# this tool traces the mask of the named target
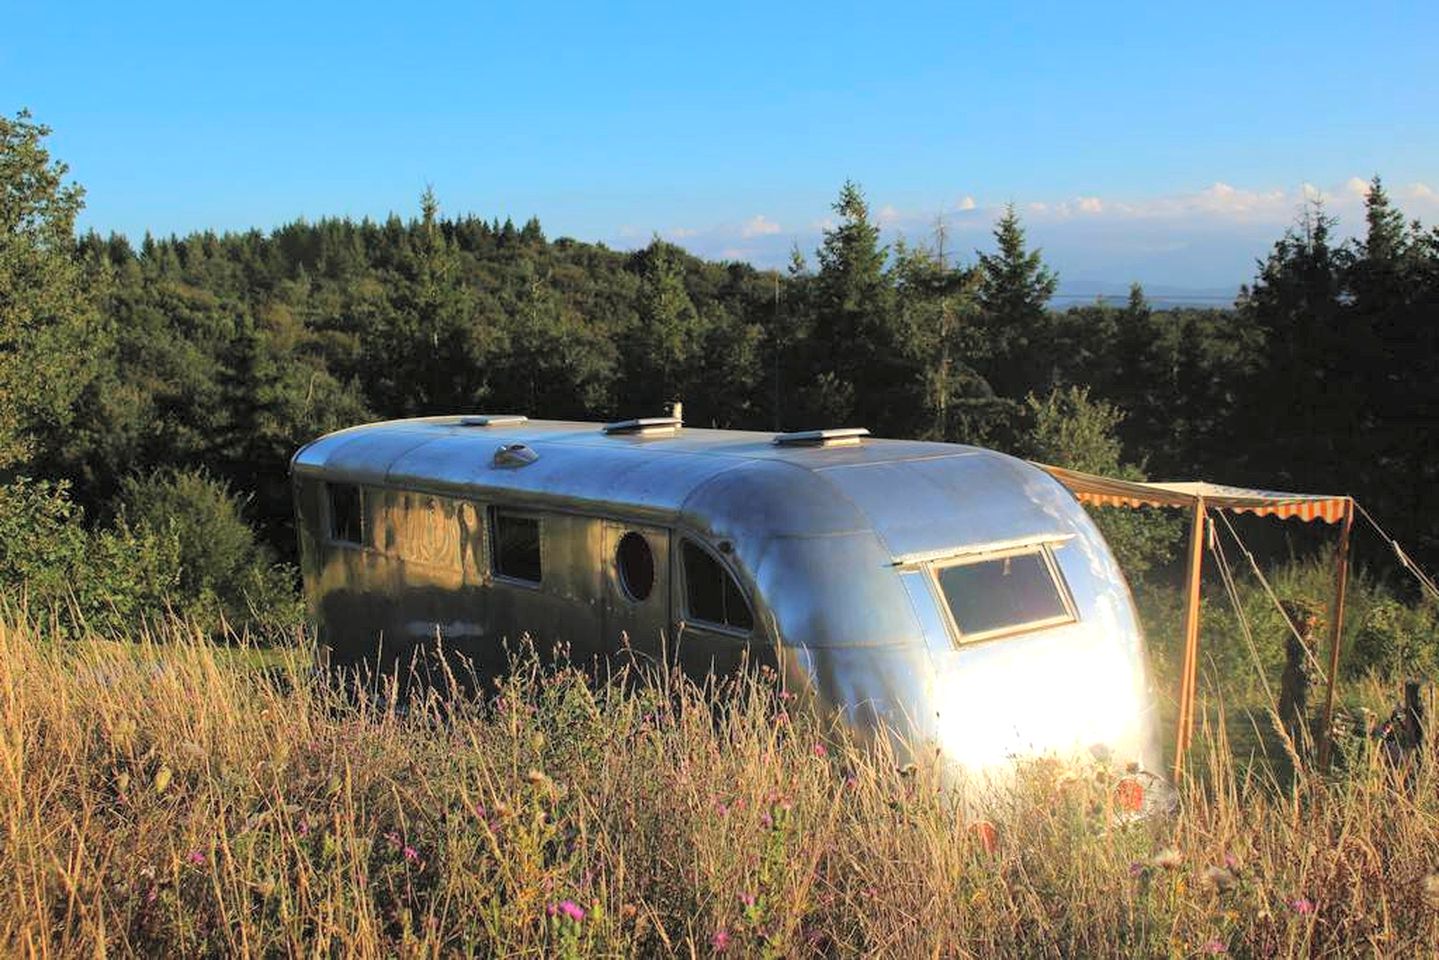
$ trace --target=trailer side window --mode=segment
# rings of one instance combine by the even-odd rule
[[[743,631],[750,631],[753,626],[753,616],[740,588],[731,574],[721,562],[707,550],[687,538],[681,545],[688,616],[692,619]]]
[[[354,484],[338,483],[327,483],[329,526],[329,537],[332,542],[358,545],[363,544],[363,500],[360,487]]]
[[[1058,571],[1047,548],[1037,547],[961,561],[934,569],[936,579],[962,642],[1031,630],[1072,621],[1075,617]]]
[[[492,513],[494,573],[499,576],[537,584],[542,580],[540,521],[535,517],[509,513],[495,508]]]

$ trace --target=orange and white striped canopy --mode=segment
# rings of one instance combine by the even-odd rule
[[[1350,503],[1349,496],[1293,493],[1244,488],[1201,481],[1171,482],[1147,482],[1120,480],[1036,463],[1070,490],[1081,502],[1092,505],[1133,507],[1148,506],[1193,508],[1201,499],[1206,506],[1259,515],[1336,523],[1342,521]]]

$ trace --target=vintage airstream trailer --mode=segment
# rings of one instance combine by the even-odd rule
[[[501,666],[506,640],[564,641],[575,659],[616,654],[622,647],[672,655],[692,674],[732,670],[742,662],[781,664],[787,683],[862,732],[885,729],[909,744],[929,743],[967,768],[989,770],[1015,755],[1105,751],[1157,772],[1156,707],[1129,589],[1100,533],[1071,494],[1041,469],[1007,455],[970,446],[870,438],[863,429],[774,434],[688,428],[669,417],[609,424],[533,421],[517,416],[446,416],[368,424],[329,434],[300,449],[292,464],[305,587],[322,648],[333,665],[352,664],[383,649],[397,657],[437,639],[484,670]]]

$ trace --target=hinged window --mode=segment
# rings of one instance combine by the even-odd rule
[[[1045,628],[1077,620],[1073,605],[1048,543],[965,557],[947,563],[931,565],[931,571],[959,641],[964,643]]]
[[[727,567],[705,548],[687,538],[682,545],[682,557],[687,613],[689,619],[748,633],[753,627],[753,615],[740,587]]]
[[[361,489],[357,484],[337,483],[326,483],[328,501],[329,535],[331,542],[355,545],[364,545],[363,498]]]
[[[497,576],[535,584],[542,581],[542,562],[540,520],[536,517],[494,509],[492,513],[492,544],[494,571]]]

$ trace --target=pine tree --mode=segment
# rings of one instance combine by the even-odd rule
[[[1025,234],[1014,206],[1009,204],[995,227],[996,253],[978,253],[981,274],[980,301],[985,327],[994,351],[994,360],[987,372],[989,381],[1001,395],[1018,398],[1030,390],[1046,388],[1053,378],[1048,348],[1050,328],[1047,306],[1057,287],[1057,277],[1043,262],[1041,251],[1027,249]]]
[[[832,209],[840,217],[838,224],[825,231],[818,255],[819,267],[812,286],[811,381],[809,412],[827,425],[859,422],[884,431],[897,395],[894,368],[900,358],[895,336],[893,286],[885,271],[887,248],[879,243],[879,228],[870,221],[867,203],[858,184],[846,180]]]

